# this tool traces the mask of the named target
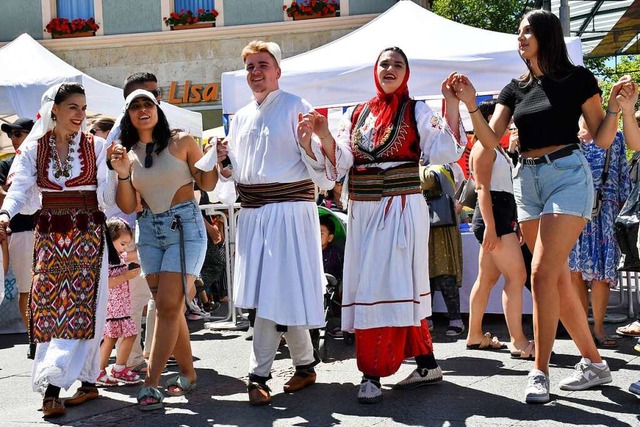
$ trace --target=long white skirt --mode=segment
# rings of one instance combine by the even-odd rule
[[[429,221],[428,207],[421,194],[412,194],[404,197],[406,204],[402,207],[403,196],[387,197],[378,202],[351,201],[349,209],[343,287],[342,329],[346,331],[392,326],[396,327],[419,326],[422,319],[431,315],[431,298],[429,282],[428,255]]]
[[[240,211],[237,228],[234,276],[234,302],[237,307],[257,309],[257,316],[274,322],[281,325],[319,327],[324,325],[323,300],[323,290],[325,281],[323,273],[318,210],[314,202],[287,202],[269,204],[260,208],[244,208]]]
[[[95,334],[94,338],[89,340],[79,339],[53,339],[48,342],[37,344],[35,358],[32,370],[32,389],[43,394],[49,384],[50,384],[67,390],[76,380],[95,383],[99,374],[100,354],[99,349],[106,320],[106,310],[108,299],[108,252],[105,247],[97,297]]]

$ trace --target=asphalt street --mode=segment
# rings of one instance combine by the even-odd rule
[[[557,383],[570,374],[579,357],[576,348],[568,338],[556,341],[551,369],[552,402],[544,405],[525,405],[522,400],[528,372],[534,362],[511,359],[508,351],[482,351],[466,349],[464,335],[457,339],[445,337],[446,319],[437,317],[434,338],[436,356],[444,370],[444,382],[412,390],[394,391],[390,386],[410,373],[415,366],[409,361],[393,377],[383,378],[383,402],[372,405],[358,404],[356,394],[360,378],[353,355],[354,348],[340,339],[327,338],[328,360],[317,367],[318,383],[291,396],[282,392],[282,387],[293,372],[285,345],[278,354],[271,382],[273,401],[268,407],[249,406],[245,387],[250,346],[243,331],[217,331],[205,329],[203,321],[190,322],[195,365],[199,376],[197,388],[185,397],[166,397],[164,410],[143,413],[137,408],[135,397],[140,386],[123,386],[101,390],[101,397],[78,407],[68,408],[65,417],[45,421],[40,410],[41,396],[31,391],[30,379],[31,363],[26,357],[26,337],[21,335],[0,335],[0,426],[54,425],[75,426],[269,426],[401,426],[542,426],[593,425],[615,427],[640,425],[640,407],[637,397],[627,391],[630,384],[640,378],[640,353],[634,352],[635,339],[622,337],[619,349],[602,351],[613,372],[613,383],[590,391],[568,392],[558,390]],[[504,339],[508,337],[502,317],[493,315],[486,320],[486,329]],[[525,323],[525,331],[531,334],[530,320]],[[70,397],[77,385],[62,394]],[[612,333],[618,325],[607,325]],[[170,375],[171,371],[163,375],[163,382]]]

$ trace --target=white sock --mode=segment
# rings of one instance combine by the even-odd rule
[[[112,369],[116,371],[121,371],[126,367],[125,365],[121,365],[115,364]]]

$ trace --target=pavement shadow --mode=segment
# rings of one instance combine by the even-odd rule
[[[573,401],[585,405],[584,409],[561,404],[565,398],[558,399],[547,405],[527,405],[515,400],[472,388],[445,382],[436,385],[408,391],[383,390],[383,402],[371,405],[361,405],[356,400],[357,385],[346,383],[317,384],[299,393],[290,395],[275,391],[272,398],[272,404],[264,407],[251,407],[247,401],[240,402],[221,399],[214,393],[208,400],[190,399],[189,409],[197,419],[205,419],[210,424],[253,426],[276,425],[315,426],[342,424],[348,419],[352,422],[358,417],[364,417],[370,421],[375,418],[396,424],[429,426],[434,425],[464,425],[472,419],[476,422],[484,418],[496,421],[500,419],[511,420],[515,424],[523,421],[552,422],[572,424],[578,419],[589,419],[589,424],[615,427],[628,425],[612,417],[595,412],[591,401]],[[189,424],[188,414],[181,413],[181,422]],[[614,402],[600,402],[603,408],[607,405],[618,405]],[[628,411],[633,411],[634,406],[629,405]],[[166,421],[172,423],[170,413]],[[224,407],[224,411],[217,411],[219,407]]]
[[[0,335],[1,339],[0,340],[0,350],[14,347],[17,345],[23,345],[28,344],[28,338],[26,333],[18,333],[14,334],[4,334]]]
[[[447,376],[456,376],[485,377],[494,375],[509,376],[526,376],[529,370],[528,364],[523,370],[514,369],[506,367],[502,361],[497,359],[491,359],[467,356],[455,357],[439,361],[438,362],[444,372],[445,371]]]

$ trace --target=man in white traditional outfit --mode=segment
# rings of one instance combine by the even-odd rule
[[[323,189],[332,188],[334,183],[326,177],[323,164],[308,157],[297,141],[298,114],[306,114],[312,107],[303,99],[279,89],[281,51],[277,43],[253,41],[243,49],[242,56],[247,72],[247,82],[253,94],[253,100],[237,112],[231,124],[228,139],[228,153],[242,206],[238,221],[234,281],[234,300],[237,307],[256,310],[248,386],[249,400],[252,405],[265,405],[271,402],[270,390],[266,385],[282,334],[284,333],[296,371],[292,378],[284,385],[284,391],[291,394],[316,382],[314,367],[317,363],[308,329],[320,327],[324,324],[323,305],[323,277],[319,221],[314,198],[314,182]]]

